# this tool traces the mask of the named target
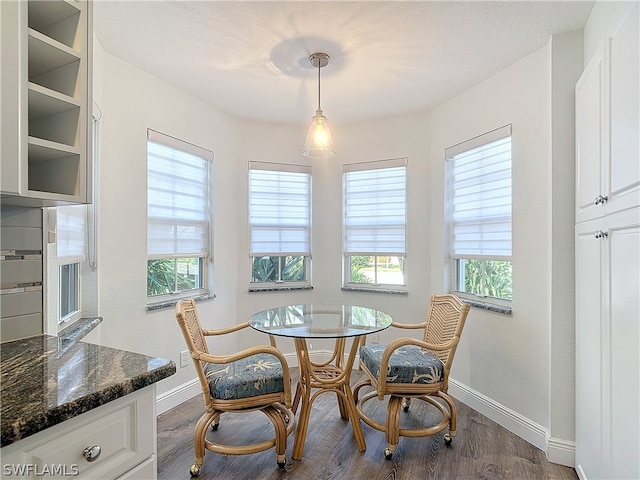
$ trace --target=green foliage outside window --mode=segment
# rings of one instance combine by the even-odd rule
[[[354,283],[373,284],[371,283],[398,285],[404,285],[404,279],[405,257],[375,256],[349,256],[350,268],[350,282]]]
[[[201,258],[194,258],[162,259],[148,261],[147,278],[147,296],[153,296],[162,295],[202,288]]]
[[[261,257],[252,257],[252,282],[274,282],[281,281],[285,282],[300,281],[305,281],[306,277],[305,266],[305,256],[265,256]]]
[[[512,294],[512,266],[510,261],[504,261],[473,259],[459,259],[459,268],[458,289],[464,292],[477,295],[511,300]]]

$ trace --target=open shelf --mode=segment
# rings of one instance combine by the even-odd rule
[[[91,200],[88,194],[91,169],[89,154],[91,138],[90,102],[91,98],[91,18],[92,6],[90,0],[23,0],[12,2],[13,8],[2,8],[2,32],[13,32],[13,36],[6,35],[2,38],[16,39],[14,56],[2,54],[2,71],[16,71],[17,81],[6,82],[3,75],[2,93],[4,99],[12,95],[18,95],[18,107],[12,111],[3,108],[3,125],[18,125],[11,130],[3,128],[3,167],[2,198],[15,197],[15,204],[36,205],[54,205],[60,203],[83,203]],[[5,150],[5,136],[12,148]]]
[[[28,27],[37,31],[69,47],[73,48],[77,46],[77,42],[81,35],[80,10],[70,2],[57,0],[50,0],[46,1],[29,1],[28,6]]]
[[[81,158],[79,148],[71,147],[57,143],[29,136],[28,155],[28,190],[46,192],[67,195],[78,195],[79,182],[81,170]]]

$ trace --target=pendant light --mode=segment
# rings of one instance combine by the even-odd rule
[[[303,155],[312,158],[327,158],[333,156],[335,153],[331,131],[330,127],[320,105],[320,69],[328,64],[329,60],[329,56],[325,53],[318,52],[312,54],[309,58],[311,65],[318,68],[318,107],[312,120],[307,136],[303,152]]]

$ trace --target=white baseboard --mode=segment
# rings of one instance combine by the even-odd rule
[[[569,441],[552,437],[549,437],[547,441],[546,457],[550,462],[571,467],[575,467],[575,461],[576,445],[574,441]]]
[[[575,463],[575,443],[564,440],[549,437],[548,430],[540,425],[489,398],[450,378],[449,383],[449,392],[453,397],[487,417],[544,452],[547,458],[551,462],[567,466],[574,467]]]
[[[157,396],[156,403],[156,414],[159,415],[202,393],[202,392],[199,380],[197,377],[193,379]]]

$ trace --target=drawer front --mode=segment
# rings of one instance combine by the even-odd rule
[[[19,462],[18,468],[30,468],[23,477],[32,478],[57,478],[112,479],[116,478],[155,454],[155,388],[150,388],[149,393],[145,389],[123,397],[2,449],[3,456],[18,448],[17,455],[11,455],[12,462]],[[83,451],[94,446],[100,447],[100,453],[93,461],[89,461],[83,456]]]

